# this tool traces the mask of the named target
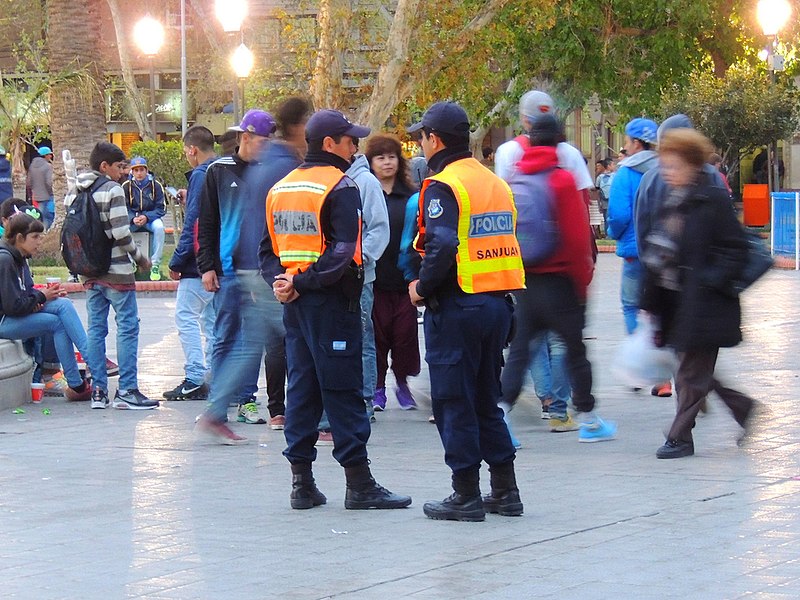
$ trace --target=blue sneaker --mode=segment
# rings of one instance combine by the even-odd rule
[[[505,413],[503,419],[507,427],[511,440],[512,444],[515,449],[520,449],[522,446],[521,442],[517,439],[513,433],[507,413]]]
[[[594,421],[586,423],[581,423],[579,434],[579,442],[596,442],[609,441],[615,439],[617,428],[616,423],[606,422],[597,417]]]

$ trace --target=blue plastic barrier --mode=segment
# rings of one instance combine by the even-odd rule
[[[797,266],[800,257],[798,238],[798,221],[800,217],[800,193],[792,192],[777,192],[771,194],[772,213],[771,234],[771,246],[773,255],[794,257]]]

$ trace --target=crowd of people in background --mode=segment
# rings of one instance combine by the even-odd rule
[[[271,113],[251,109],[233,129],[234,145],[217,156],[213,132],[196,124],[183,137],[188,186],[178,193],[186,215],[168,271],[178,283],[175,323],[185,360],[183,381],[162,395],[167,401],[207,401],[196,421],[197,431],[224,445],[243,445],[248,439],[229,425],[229,407],[234,407],[236,422],[284,431],[292,474],[291,507],[306,510],[327,502],[311,472],[318,445],[329,445],[346,474],[346,509],[407,507],[412,499],[379,486],[371,474],[367,451],[371,420],[391,406],[387,374],[392,369],[396,404],[405,411],[418,408],[409,380],[420,373],[418,312],[424,308],[423,331],[431,382],[432,413],[452,475],[453,494],[441,501],[425,503],[424,513],[434,519],[481,521],[487,512],[516,517],[524,512],[514,472],[515,451],[522,445],[511,430],[509,416],[529,374],[552,433],[576,432],[579,443],[614,440],[618,425],[599,417],[584,340],[587,298],[597,255],[596,237],[613,238],[621,264],[620,298],[625,332],[632,335],[645,309],[656,324],[656,343],[673,347],[681,359],[675,378],[678,413],[657,458],[677,458],[693,454],[692,428],[708,392],[716,390],[746,432],[757,403],[713,378],[718,350],[741,341],[739,299],[728,289],[746,254],[746,240],[732,208],[729,185],[718,169],[721,160],[687,117],[677,114],[660,125],[647,118],[634,118],[625,127],[624,157],[597,161],[593,178],[581,152],[567,142],[550,95],[531,89],[518,103],[521,134],[474,160],[469,149],[470,122],[464,110],[454,102],[436,102],[409,131],[422,153],[408,160],[398,137],[353,124],[338,110],[313,110],[305,98],[289,98]],[[27,174],[33,205],[11,198],[0,206],[4,232],[0,247],[0,339],[35,339],[32,354],[62,364],[67,400],[89,400],[92,409],[155,409],[160,403],[140,392],[137,367],[139,324],[135,287],[136,270],[158,281],[164,248],[165,194],[143,157],[128,158],[115,144],[99,141],[65,201],[67,208],[83,190],[92,196],[111,247],[111,265],[101,275],[83,276],[88,318],[86,331],[60,285],[35,288],[27,265],[54,219],[51,148],[41,147]],[[112,397],[108,379],[118,368],[105,357],[110,308],[115,311],[119,384]],[[262,362],[265,367],[268,415],[262,415],[256,396]],[[10,195],[10,172],[0,147],[0,196]],[[150,259],[132,241],[138,230],[151,234]],[[482,462],[489,465],[491,493],[481,497],[479,472]],[[671,380],[653,387],[654,395],[672,396]],[[81,373],[75,356],[85,357],[88,376]]]

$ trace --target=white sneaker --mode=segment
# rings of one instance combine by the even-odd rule
[[[251,402],[239,406],[237,416],[237,421],[249,424],[265,424],[266,420],[260,415],[258,406],[255,402]]]
[[[105,409],[109,406],[110,402],[106,391],[102,389],[94,389],[92,393],[91,402],[91,409]]]

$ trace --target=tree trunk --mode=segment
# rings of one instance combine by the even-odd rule
[[[344,107],[342,102],[343,74],[343,57],[347,41],[350,37],[350,30],[353,12],[351,0],[321,0],[317,18],[320,29],[320,37],[316,61],[311,84],[311,95],[315,110],[330,108],[339,109]]]
[[[487,26],[504,7],[508,4],[510,0],[488,0],[483,6],[455,37],[455,42],[448,47],[446,52],[441,52],[438,59],[419,71],[408,73],[402,69],[396,77],[384,79],[380,90],[372,96],[369,104],[362,113],[368,120],[371,127],[381,128],[401,99],[412,96],[423,80],[428,80],[458,58],[471,42],[474,33]],[[405,32],[409,39],[404,42],[402,38],[404,32],[398,29],[399,39],[393,41],[391,32],[387,44],[387,50],[391,45],[401,49],[404,43],[406,51],[411,42],[411,31]],[[396,19],[411,19],[414,15],[401,14],[400,5],[405,3],[400,0],[392,27],[393,32]],[[404,57],[390,55],[395,62],[394,69]]]
[[[190,0],[190,4],[194,11],[197,18],[194,23],[199,24],[202,28],[206,38],[211,48],[212,55],[219,56],[222,52],[222,48],[216,32],[212,26],[213,18],[208,16],[201,0]]]
[[[89,169],[89,156],[95,144],[108,139],[102,90],[103,79],[99,66],[92,60],[99,54],[94,42],[98,38],[97,24],[100,20],[100,0],[47,0],[47,13],[49,26],[47,39],[50,71],[55,74],[71,69],[76,70],[84,68],[93,80],[94,86],[90,93],[82,92],[73,85],[65,84],[54,86],[50,92],[50,120],[53,146],[56,156],[60,157],[62,150],[69,149],[79,169]],[[63,163],[59,158],[53,161],[54,171],[54,188],[57,222],[63,217],[62,200],[66,192]]]
[[[397,104],[395,91],[398,82],[402,76],[409,59],[409,46],[418,18],[420,0],[399,0],[386,42],[386,59],[380,66],[369,103],[362,109],[357,121],[369,127],[376,132],[382,128],[388,116]]]
[[[106,0],[111,13],[116,35],[116,42],[124,84],[125,84],[127,105],[134,117],[140,136],[144,139],[148,138],[152,140],[156,140],[156,132],[151,131],[151,124],[147,118],[147,111],[134,77],[128,50],[128,42],[124,26],[122,22],[118,0]]]
[[[481,125],[471,132],[470,137],[470,149],[474,157],[480,160],[482,157],[482,142],[485,137],[498,117],[507,111],[510,104],[510,98],[518,80],[516,76],[510,80],[501,97],[494,106],[484,118]]]

